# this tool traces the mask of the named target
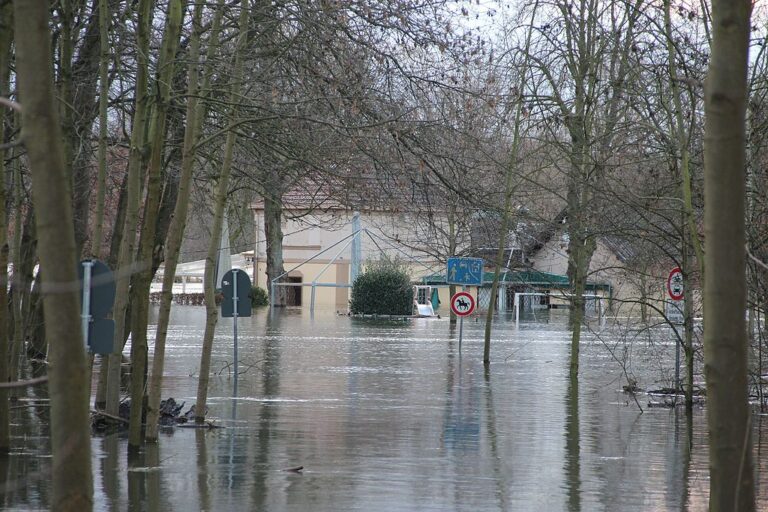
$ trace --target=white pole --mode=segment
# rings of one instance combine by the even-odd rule
[[[89,325],[91,320],[90,309],[90,292],[92,272],[93,262],[92,260],[87,260],[82,262],[83,268],[83,283],[82,304],[81,319],[82,337],[87,351],[89,347]]]
[[[310,312],[311,316],[314,316],[315,305],[316,291],[316,282],[313,282],[311,288],[311,297]]]
[[[520,307],[519,300],[519,292],[516,292],[514,298],[515,321],[516,325],[519,323],[519,311]]]
[[[238,333],[237,329],[238,309],[238,270],[233,268],[233,311],[234,341],[234,385],[233,392],[235,396],[237,395],[238,379]]]

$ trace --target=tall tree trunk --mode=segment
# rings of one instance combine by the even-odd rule
[[[107,170],[107,139],[108,133],[107,126],[108,122],[109,80],[108,76],[110,48],[109,41],[109,28],[110,12],[107,0],[98,0],[100,53],[99,58],[99,134],[98,157],[98,173],[96,187],[96,197],[94,225],[94,231],[91,244],[91,253],[97,258],[101,258],[102,253],[105,193]]]
[[[192,173],[195,161],[195,144],[198,138],[200,123],[205,111],[204,104],[198,100],[200,41],[203,32],[202,17],[204,8],[202,0],[196,0],[193,18],[193,31],[190,43],[186,122],[178,195],[166,243],[166,255],[158,320],[155,341],[153,363],[149,384],[149,392],[146,435],[146,441],[157,441],[160,404],[166,340],[172,301],[172,290],[180,254],[180,249],[188,211]],[[203,91],[207,91],[218,39],[223,11],[223,0],[219,0],[213,22],[210,36],[203,82]]]
[[[682,93],[679,86],[680,82],[677,71],[675,48],[675,42],[671,24],[671,0],[664,0],[664,22],[667,47],[669,75],[672,100],[674,105],[674,131],[673,138],[678,148],[681,174],[681,198],[683,202],[684,221],[690,238],[690,242],[694,249],[697,262],[701,275],[704,275],[704,255],[696,221],[693,211],[692,184],[690,165],[690,134],[686,127],[682,102]],[[684,275],[689,269],[683,269]],[[692,109],[694,117],[696,109]],[[685,239],[682,243],[689,243]]]
[[[568,263],[567,274],[569,279],[571,296],[570,301],[569,322],[572,333],[571,340],[570,373],[573,378],[578,374],[581,331],[584,319],[585,302],[584,298],[591,259],[596,246],[594,234],[588,232],[587,219],[591,201],[588,186],[584,181],[586,174],[587,156],[586,143],[584,139],[584,118],[575,115],[571,131],[572,144],[571,165],[567,197],[568,218]],[[577,106],[584,100],[577,99]]]
[[[18,358],[24,342],[24,318],[22,305],[28,303],[31,280],[27,281],[21,273],[22,263],[22,233],[24,226],[22,208],[22,177],[19,162],[15,161],[13,165],[13,209],[14,213],[13,230],[13,238],[11,259],[13,266],[13,271],[11,284],[13,327],[13,334],[10,358],[11,367],[9,377],[14,381],[17,375]]]
[[[517,86],[518,91],[522,91],[519,98],[515,98],[515,108],[512,145],[506,170],[504,200],[498,246],[495,263],[495,272],[492,284],[484,334],[484,354],[483,361],[485,365],[490,365],[490,342],[493,318],[496,306],[501,270],[504,263],[505,248],[507,243],[512,203],[512,199],[515,192],[514,176],[519,169],[520,130],[523,117],[523,109],[522,92],[528,72],[531,39],[533,31],[533,24],[537,14],[538,2],[535,2],[531,16],[531,26],[526,34],[526,40],[524,52],[524,61],[520,73],[521,79]]]
[[[160,199],[162,160],[167,122],[167,114],[170,98],[170,89],[174,68],[174,61],[178,47],[185,6],[185,0],[171,0],[168,5],[166,24],[158,67],[156,82],[154,87],[157,91],[150,136],[151,152],[147,174],[147,187],[137,271],[134,277],[132,289],[131,402],[128,449],[140,447],[142,440],[142,425],[144,406],[145,377],[147,368],[147,333],[150,285],[153,275],[153,254]]]
[[[203,423],[206,413],[207,391],[210,373],[210,364],[214,333],[218,317],[218,308],[215,302],[214,289],[214,269],[216,252],[218,251],[226,205],[234,146],[236,139],[236,133],[234,129],[230,129],[227,134],[221,171],[216,188],[214,219],[210,241],[205,263],[204,285],[206,308],[206,319],[195,408],[195,423]],[[237,119],[238,100],[242,86],[243,61],[248,35],[247,27],[249,18],[249,9],[248,0],[241,0],[241,10],[238,23],[239,33],[234,60],[232,82],[229,99],[230,110],[228,114],[228,120],[234,126]]]
[[[270,290],[270,300],[272,306],[286,306],[287,291],[285,286],[275,286],[273,281],[285,273],[283,259],[282,205],[282,198],[269,194],[264,197],[264,221],[266,245],[266,269],[268,289]],[[276,196],[279,187],[272,188]],[[279,177],[273,177],[274,181],[279,181]]]
[[[707,242],[705,268],[718,270],[705,272],[704,291],[705,331],[704,336],[705,376],[707,385],[710,468],[710,512],[728,511],[750,512],[755,510],[754,470],[752,461],[751,420],[748,398],[748,346],[745,322],[746,304],[745,199],[745,112],[747,97],[747,73],[751,10],[752,2],[748,0],[713,0],[713,39],[709,71],[705,86],[705,109],[706,119],[704,145],[705,183],[705,238]]]
[[[0,2],[0,97],[9,97],[9,85],[13,18],[11,2]],[[9,380],[10,347],[9,343],[7,281],[8,276],[7,272],[0,272],[0,382],[5,382]],[[6,197],[5,181],[6,171],[5,161],[6,151],[0,148],[0,269],[7,269],[9,252],[7,240]],[[0,390],[0,452],[8,452],[10,448],[10,434],[9,403],[7,390]],[[5,108],[0,106],[0,145],[5,143]]]
[[[31,167],[33,200],[37,206],[36,214],[41,270],[45,277],[44,311],[50,350],[49,385],[51,404],[51,432],[53,456],[51,510],[92,510],[93,503],[88,396],[87,363],[80,328],[76,271],[77,259],[70,198],[61,192],[68,189],[61,132],[54,94],[50,43],[48,2],[32,2],[17,0],[14,4],[18,88],[23,107],[22,117],[23,135]]]
[[[145,126],[148,104],[147,75],[150,31],[153,17],[154,0],[140,0],[138,9],[137,62],[137,69],[135,95],[135,103],[128,168],[126,207],[125,220],[118,258],[116,292],[116,298],[112,316],[115,324],[114,351],[108,358],[106,409],[109,414],[117,415],[120,395],[120,372],[128,303],[129,289],[133,267],[133,259],[140,198],[140,184],[145,136]]]
[[[448,253],[447,257],[452,257],[456,256],[457,246],[456,219],[456,210],[452,204],[449,204],[447,213],[448,215],[449,239]],[[448,307],[449,319],[449,324],[455,326],[459,317],[453,313],[452,308]],[[450,284],[448,289],[449,293],[449,300],[456,294],[456,288],[455,284]]]

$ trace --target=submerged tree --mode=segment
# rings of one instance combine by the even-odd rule
[[[69,190],[62,135],[53,89],[48,6],[46,2],[15,1],[14,6],[17,78],[22,108],[22,135],[27,150],[33,178],[33,198],[37,207],[36,216],[39,241],[40,271],[45,278],[43,293],[46,333],[50,349],[49,386],[51,401],[51,431],[53,455],[53,492],[51,503],[53,510],[80,511],[93,509],[93,498],[88,401],[88,369],[81,332],[76,266],[77,258],[70,197],[61,191]]]
[[[706,272],[704,287],[704,311],[706,316],[704,338],[705,374],[707,386],[707,414],[709,431],[710,477],[710,511],[755,511],[755,491],[752,455],[750,406],[748,400],[747,338],[745,321],[746,301],[745,204],[745,115],[747,99],[747,66],[752,2],[745,0],[713,0],[713,36],[711,60],[705,88],[706,124],[704,146],[705,170],[705,231],[707,243],[705,261]]]

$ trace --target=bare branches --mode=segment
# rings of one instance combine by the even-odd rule
[[[49,381],[48,376],[43,376],[41,377],[27,380],[10,382],[0,383],[0,389],[15,389],[34,386],[46,383]]]

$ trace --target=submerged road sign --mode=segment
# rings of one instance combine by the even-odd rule
[[[483,282],[483,258],[457,258],[448,258],[447,263],[447,282],[450,284],[456,284],[468,286],[481,286]]]

